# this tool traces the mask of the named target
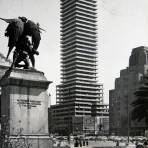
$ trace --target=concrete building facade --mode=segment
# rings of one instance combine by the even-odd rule
[[[71,103],[71,104],[75,103],[76,108],[75,109],[75,114],[82,115],[85,109],[84,106],[89,103],[92,104],[96,102],[103,103],[103,84],[98,84],[97,79],[97,39],[96,32],[97,28],[96,19],[97,18],[96,13],[97,7],[96,0],[69,0],[71,1],[65,0],[61,0],[61,81],[61,85],[57,85],[57,103]],[[80,107],[82,108],[83,112],[80,112]],[[86,115],[88,114],[86,109]]]
[[[148,47],[141,46],[134,49],[132,51],[131,55],[129,59],[129,65],[127,68],[120,71],[120,77],[115,79],[115,87],[114,89],[109,91],[109,124],[110,134],[121,135],[144,135],[144,133],[147,127],[146,126],[144,121],[139,122],[131,120],[131,112],[133,108],[131,104],[136,98],[137,97],[133,94],[138,88],[140,84],[142,77],[148,73]]]
[[[97,0],[61,0],[61,84],[57,86],[56,91],[56,104],[51,107],[52,116],[54,121],[55,131],[60,131],[65,129],[70,133],[74,131],[73,124],[74,118],[85,116],[92,117],[92,108],[95,104],[95,110],[99,108],[103,110],[109,105],[103,105],[103,84],[98,83],[97,76],[97,11]],[[106,117],[108,113],[104,113]]]

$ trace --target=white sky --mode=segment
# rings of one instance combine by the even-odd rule
[[[132,49],[138,46],[148,46],[148,0],[98,0],[98,68],[98,72],[99,82],[104,84],[104,100],[107,104],[109,100],[108,95],[108,91],[114,88],[114,82],[115,78],[119,77],[120,71],[128,66],[128,62]],[[60,83],[60,0],[0,0],[0,17],[7,18],[15,18],[19,16],[24,16],[36,22],[39,22],[42,28],[46,29],[46,33],[42,33],[41,43],[38,49],[40,53],[40,55],[36,57],[36,68],[39,70],[44,72],[48,80],[53,82],[49,87],[48,93],[49,91],[51,94],[51,103],[55,105],[55,86]],[[3,35],[7,25],[4,21],[0,21],[0,52],[6,55],[8,49],[7,44],[8,39]]]

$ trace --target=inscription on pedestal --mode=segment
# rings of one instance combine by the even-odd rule
[[[28,107],[28,109],[31,109],[31,107],[37,107],[37,105],[41,105],[41,101],[29,100],[21,100],[23,99],[19,100],[18,98],[17,103],[18,104],[22,107]]]

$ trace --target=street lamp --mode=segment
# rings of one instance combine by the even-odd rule
[[[130,133],[129,122],[129,99],[127,90],[125,90],[124,95],[126,100],[127,110],[127,141],[129,145],[129,137]]]
[[[85,130],[84,121],[85,117],[84,119],[85,113],[85,109],[83,107],[83,113],[82,117],[83,115],[82,121],[83,119],[83,132],[84,130],[83,135],[85,134]]]
[[[70,107],[68,110],[68,134],[69,136],[71,131],[70,126]]]
[[[129,122],[129,100],[127,95],[127,130],[128,142],[129,144],[129,137],[130,133]]]
[[[127,101],[127,142],[129,143],[130,130],[129,123],[130,123],[129,118],[129,100],[128,95],[126,95]]]

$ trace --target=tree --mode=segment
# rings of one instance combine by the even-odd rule
[[[142,121],[140,120],[144,119],[146,124],[148,125],[148,76],[144,76],[141,82],[141,84],[138,90],[136,92],[135,90],[135,95],[137,99],[136,100],[132,102],[132,106],[134,107],[132,111],[132,120]]]
[[[0,148],[8,147],[8,142],[9,144],[8,140],[9,142],[8,138],[9,140],[8,136],[9,138],[9,131],[8,133],[9,129],[9,124],[7,116],[3,115],[1,118],[1,123],[0,138]]]
[[[23,130],[23,128],[21,128],[17,129],[17,133],[15,138],[12,138],[10,134],[9,133],[9,120],[7,116],[3,115],[1,118],[1,122],[0,137],[0,148],[31,148],[32,145],[28,138],[23,136],[22,134]]]

